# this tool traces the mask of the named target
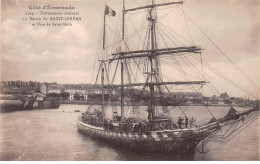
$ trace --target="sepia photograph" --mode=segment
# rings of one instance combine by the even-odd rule
[[[185,1],[171,0],[1,0],[0,79],[0,161],[201,161],[260,161],[259,145],[260,59],[260,0],[189,0]]]

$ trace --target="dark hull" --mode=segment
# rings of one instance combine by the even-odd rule
[[[178,154],[185,154],[194,155],[197,146],[199,142],[208,136],[212,132],[206,131],[198,131],[187,129],[170,130],[160,131],[153,131],[145,133],[137,134],[139,133],[131,133],[121,132],[107,131],[102,128],[94,126],[84,123],[79,119],[77,126],[79,131],[95,139],[98,139],[110,144],[118,148],[126,150],[130,150],[133,152],[152,152],[168,154],[168,153],[173,154],[171,153]]]

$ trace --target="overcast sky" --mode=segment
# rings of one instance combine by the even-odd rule
[[[83,0],[79,1],[45,0],[38,1],[6,0],[1,0],[2,4],[1,33],[1,80],[19,80],[32,81],[67,83],[91,83],[92,74],[96,51],[102,25],[104,2],[103,0]],[[259,14],[260,1],[256,0],[247,1],[243,0],[188,0],[184,4],[185,13],[215,42],[240,69],[259,87],[260,79],[259,30],[260,12]],[[32,27],[30,22],[22,21],[25,11],[28,11],[28,6],[34,4],[40,6],[48,5],[59,6],[73,5],[79,11],[83,21],[73,22],[73,26],[69,27]],[[252,94],[257,95],[257,89],[224,57],[212,46],[196,27],[192,27],[192,23],[187,20],[192,34],[193,41],[204,48],[203,58],[214,67],[227,76],[232,78]],[[209,78],[213,81],[220,91],[227,91],[234,95],[247,96],[245,93],[233,90],[228,87],[218,80],[219,77],[212,73],[208,73]],[[119,14],[121,9],[121,0],[108,0],[107,4]],[[170,25],[177,22],[177,18],[165,18],[166,25]],[[126,1],[126,4],[145,4],[140,0],[135,0],[131,2]]]

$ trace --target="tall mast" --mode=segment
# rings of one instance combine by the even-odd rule
[[[124,120],[124,86],[123,88],[124,81],[124,67],[123,58],[121,61],[121,86],[122,84],[121,89],[121,124]]]
[[[104,69],[102,65],[101,79],[102,91],[102,112],[104,115]],[[103,61],[101,61],[102,63],[101,64],[103,65]]]
[[[124,41],[124,24],[125,20],[124,19],[125,13],[124,9],[125,11],[125,0],[123,0],[123,4],[122,15],[122,41]]]
[[[105,36],[106,28],[105,23],[106,25],[106,18],[105,20],[106,16],[105,11],[107,9],[104,9],[104,17],[103,30],[103,51],[105,48]],[[102,61],[103,59],[103,54],[102,56]],[[106,3],[105,6],[106,8]]]
[[[105,23],[106,25],[106,18],[105,20],[106,16],[105,11],[104,9],[104,25],[103,30],[104,28],[103,35],[103,49],[102,53],[101,68],[101,77],[102,93],[102,112],[104,115],[104,61],[105,45],[105,40],[106,28]],[[106,8],[106,3],[105,6]]]
[[[153,77],[155,73],[154,71],[153,64],[153,55],[154,51],[153,51],[155,48],[155,40],[154,36],[155,30],[155,18],[153,18],[153,15],[154,7],[152,7],[151,8],[149,12],[149,16],[148,21],[150,21],[150,25],[151,39],[151,47],[152,53],[151,51],[151,56],[148,57],[150,61],[150,67],[151,71],[150,74],[150,78],[151,84],[153,81]],[[148,111],[148,120],[150,120],[154,119],[154,85],[150,85],[149,88],[150,86],[150,105]],[[154,5],[154,0],[152,0],[152,6]]]
[[[121,89],[121,124],[124,120],[124,86],[123,88],[124,80],[124,67],[123,60],[125,59],[121,59],[121,86],[122,84]],[[124,42],[124,19],[125,11],[124,13],[125,7],[125,0],[123,0],[122,16],[122,42]]]

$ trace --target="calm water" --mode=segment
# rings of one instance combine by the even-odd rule
[[[150,154],[138,154],[130,152],[121,151],[109,146],[102,142],[93,140],[79,133],[76,126],[77,118],[81,113],[76,113],[73,111],[78,110],[85,111],[87,106],[81,105],[61,105],[60,109],[52,110],[44,110],[22,111],[11,113],[0,113],[0,160],[259,160],[259,119],[256,120],[234,139],[227,143],[213,141],[208,144],[205,148],[208,153],[204,154],[196,153],[194,157],[195,158],[175,156],[169,156]],[[195,116],[198,123],[205,123],[212,117],[205,108],[201,109],[201,107],[186,108],[187,116]],[[224,116],[227,112],[229,108],[217,107],[211,107],[210,109],[214,116],[219,117]],[[181,110],[176,108],[174,113],[171,114],[176,119],[179,115]],[[138,114],[142,117],[147,117],[142,111]],[[186,110],[184,106],[182,110]]]

